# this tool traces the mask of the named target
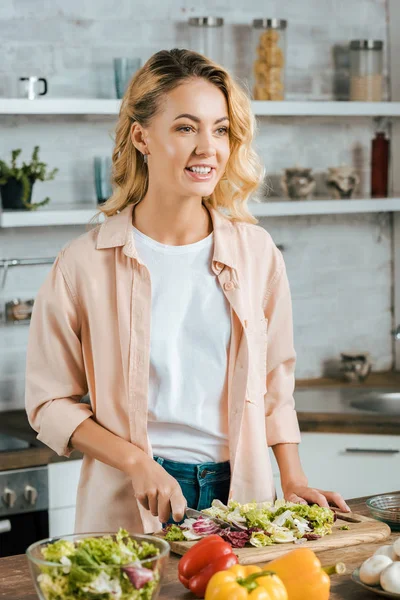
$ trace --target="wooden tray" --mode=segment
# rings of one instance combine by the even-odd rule
[[[318,552],[332,549],[385,540],[390,536],[391,532],[390,527],[384,523],[368,517],[355,513],[344,513],[336,512],[337,517],[332,529],[332,534],[323,537],[317,540],[306,542],[306,547]],[[235,554],[239,557],[239,563],[244,565],[269,561],[294,549],[303,546],[288,542],[260,548],[256,548],[251,546],[243,548],[234,549]],[[183,555],[193,546],[195,542],[179,542],[169,542],[171,547],[171,551],[179,555]],[[347,525],[350,530],[339,530],[343,525]]]

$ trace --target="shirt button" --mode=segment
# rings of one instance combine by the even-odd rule
[[[230,291],[230,290],[234,289],[234,283],[231,281],[229,281],[224,284],[224,288],[226,291]]]
[[[215,268],[219,271],[223,271],[222,270],[224,266],[223,263],[217,261],[215,264]]]

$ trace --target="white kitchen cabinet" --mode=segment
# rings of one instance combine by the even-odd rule
[[[339,492],[346,498],[378,494],[397,490],[399,486],[398,474],[400,470],[400,436],[359,434],[303,433],[299,451],[304,469],[311,487]],[[279,479],[279,471],[275,460],[272,456],[274,478],[277,488],[277,497],[282,497]]]
[[[70,507],[54,509],[49,509],[49,532],[51,537],[55,537],[59,536],[68,535],[74,533],[75,513],[75,506]]]
[[[48,468],[49,478],[49,522],[50,536],[56,536],[73,533],[74,529],[76,499],[82,460],[70,460],[63,462],[49,464]]]

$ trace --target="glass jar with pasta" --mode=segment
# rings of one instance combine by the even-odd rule
[[[253,57],[252,82],[253,96],[254,100],[268,100],[277,101],[284,100],[285,96],[286,41],[286,35],[287,21],[279,19],[266,19],[253,19]]]

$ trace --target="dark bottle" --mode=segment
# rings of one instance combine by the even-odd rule
[[[372,141],[371,148],[371,198],[384,198],[388,196],[388,182],[389,160],[389,155],[390,141],[385,136],[384,132],[380,131],[376,133],[375,137]]]

